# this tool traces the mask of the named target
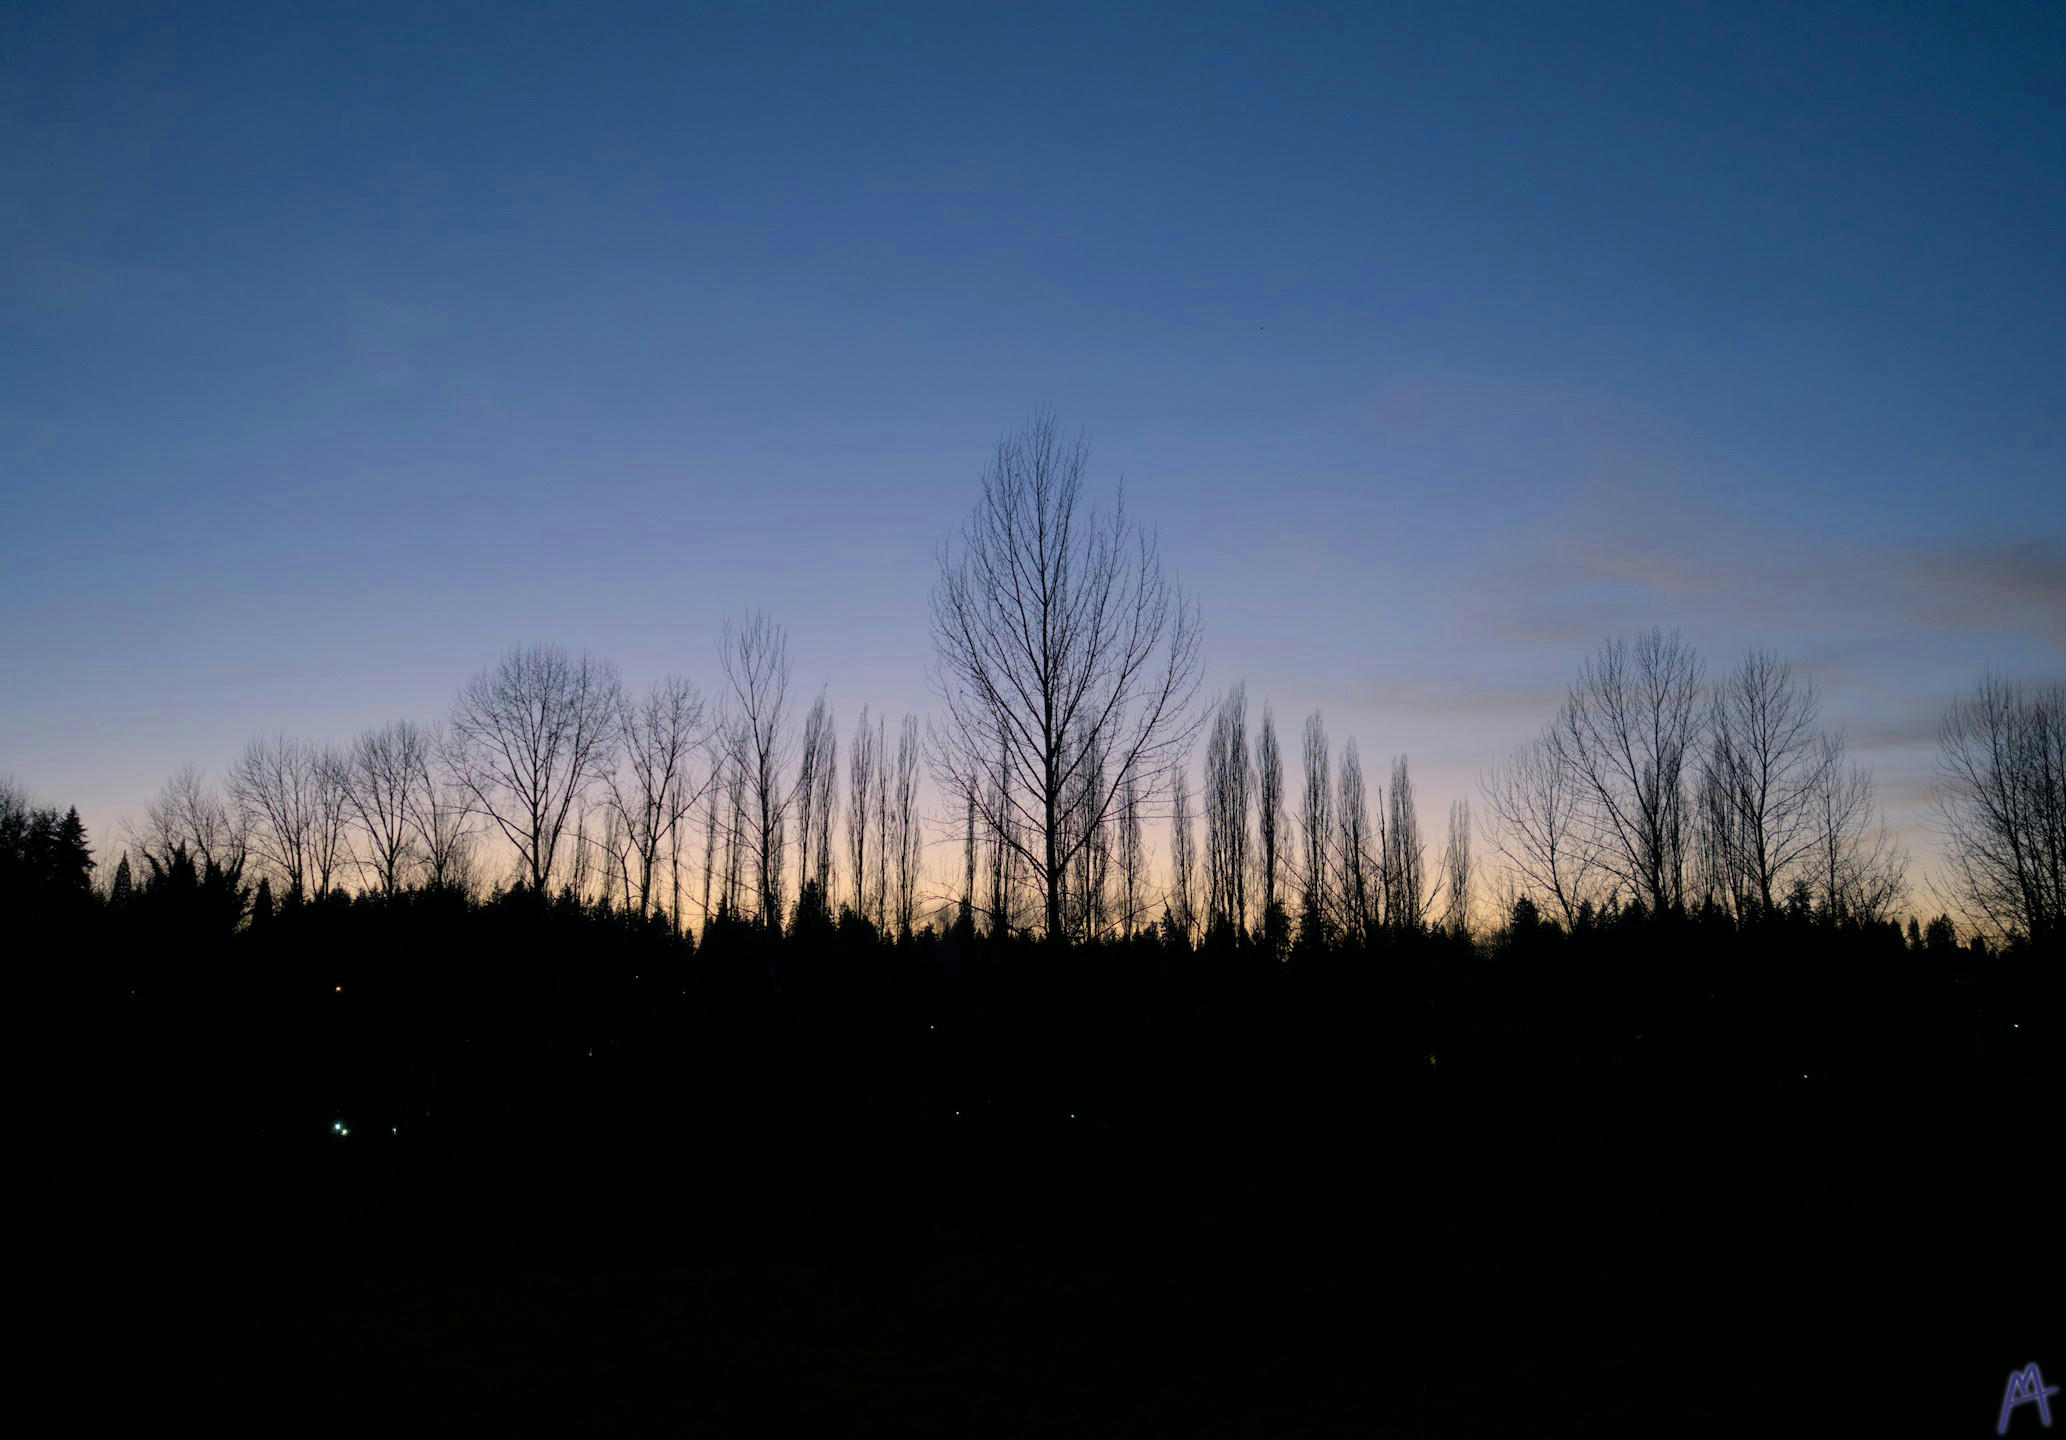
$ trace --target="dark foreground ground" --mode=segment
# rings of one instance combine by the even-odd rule
[[[2060,1047],[2056,989],[2027,972],[1905,971],[1863,991],[1848,977],[1578,974],[1521,980],[1434,957],[1387,977],[1287,965],[1165,985],[987,983],[680,985],[663,1003],[649,992],[410,1011],[333,989],[240,1008],[161,994],[13,1024],[30,1072],[20,1088],[14,1294],[34,1336],[14,1359],[82,1427],[145,1403],[169,1426],[298,1428],[351,1413],[383,1423],[687,1423],[695,1429],[982,1434],[1993,1434],[2008,1372],[2033,1361],[2066,1379]]]

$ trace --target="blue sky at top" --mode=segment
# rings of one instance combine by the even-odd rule
[[[1793,656],[1879,772],[1892,819],[1913,830],[1936,712],[1987,663],[2034,676],[2066,668],[2066,6],[2010,0],[1985,5],[903,6],[11,6],[0,20],[0,717],[0,768],[107,829],[186,759],[216,771],[258,731],[338,736],[393,715],[437,716],[460,681],[510,643],[543,638],[611,654],[635,682],[675,669],[714,684],[714,637],[726,611],[763,605],[791,627],[800,686],[827,685],[844,720],[862,705],[927,711],[925,601],[935,547],[970,501],[987,447],[1038,404],[1089,432],[1099,481],[1118,480],[1205,606],[1212,685],[1243,679],[1291,725],[1315,703],[1370,756],[1413,755],[1429,826],[1486,762],[1541,724],[1580,658],[1612,629],[1677,624],[1719,663],[1755,643]]]

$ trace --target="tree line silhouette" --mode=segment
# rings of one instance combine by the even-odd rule
[[[2014,1169],[2057,1112],[2066,693],[1990,677],[1946,715],[1936,813],[1962,915],[1903,916],[1905,863],[1808,682],[1760,652],[1713,679],[1678,635],[1616,637],[1585,662],[1543,735],[1492,768],[1431,845],[1403,754],[1367,781],[1358,747],[1309,713],[1290,777],[1275,711],[1238,687],[1200,704],[1200,619],[1128,512],[1084,507],[1085,452],[1044,417],[1001,444],[935,590],[934,722],[798,705],[782,627],[757,613],[725,625],[712,694],[678,677],[632,694],[605,660],[538,644],[510,651],[467,682],[440,724],[394,721],[334,747],[277,734],[251,741],[218,786],[183,768],[118,843],[98,851],[79,819],[0,786],[0,889],[31,1086],[21,1120],[28,1233],[89,1237],[30,1257],[52,1296],[142,1295],[160,1278],[332,1328],[267,1350],[279,1372],[346,1353],[400,1386],[435,1387],[452,1348],[514,1393],[535,1373],[591,1378],[664,1331],[705,1382],[802,1397],[836,1418],[893,1354],[935,1365],[895,1394],[950,1427],[1075,1425],[1112,1389],[1162,1385],[1150,1414],[1279,1431],[1364,1408],[1342,1376],[1381,1375],[1385,1415],[1426,1433],[1468,1432],[1491,1320],[1540,1337],[1496,1353],[1500,1373],[1603,1424],[1651,1420],[1640,1376],[1665,1376],[1701,1325],[1812,1273],[1823,1294],[1886,1298],[1872,1358],[1943,1367],[1966,1352],[1915,1320],[1913,1294],[1945,1284],[1980,1365],[2042,1306],[1972,1247],[2007,1232],[2030,1258],[2050,1253],[2053,1190]],[[1713,1354],[1755,1349],[1767,1375],[1832,1348],[1807,1308],[1703,1341]],[[432,1359],[396,1341],[412,1314],[505,1294],[511,1328],[442,1331]],[[1558,1309],[1564,1296],[1606,1296],[1624,1320],[1575,1325]],[[1341,1316],[1376,1311],[1403,1336],[1376,1354]],[[1235,1405],[1224,1377],[1274,1367]]]
[[[1393,758],[1387,785],[1368,787],[1354,737],[1334,752],[1320,711],[1305,718],[1295,816],[1272,707],[1252,735],[1244,686],[1200,708],[1200,613],[1162,567],[1152,537],[1122,505],[1101,513],[1082,497],[1088,450],[1044,412],[999,443],[971,518],[942,556],[932,615],[942,716],[929,726],[860,713],[843,758],[831,698],[820,692],[799,720],[785,630],[759,611],[724,625],[716,696],[675,675],[633,695],[607,660],[538,643],[512,650],[464,684],[442,724],[398,720],[332,746],[280,734],[251,740],[217,789],[189,766],[166,783],[99,882],[78,814],[37,809],[16,789],[0,798],[0,860],[10,894],[98,898],[114,909],[181,889],[203,913],[240,925],[336,892],[553,895],[660,922],[674,936],[746,920],[771,934],[857,922],[890,940],[960,929],[998,938],[1252,944],[1277,958],[1427,931],[1495,936],[1520,912],[1576,935],[1600,914],[1682,915],[1747,928],[1781,916],[1872,929],[1899,918],[1910,861],[1878,814],[1871,779],[1822,720],[1816,688],[1775,655],[1755,650],[1717,679],[1676,632],[1612,637],[1584,663],[1542,736],[1490,768],[1481,781],[1482,824],[1459,799],[1431,864],[1406,756]],[[1994,945],[2045,941],[2059,932],[2066,906],[2066,687],[2031,688],[1991,675],[1945,715],[1934,817],[1967,935]],[[926,865],[927,850],[961,849],[958,877]],[[920,777],[929,770],[946,813],[922,813]]]

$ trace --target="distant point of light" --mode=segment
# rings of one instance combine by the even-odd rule
[[[341,985],[335,985],[334,988],[334,993],[341,993],[342,988]]]

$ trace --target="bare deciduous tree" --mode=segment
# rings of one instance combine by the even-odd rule
[[[735,713],[734,760],[743,777],[746,806],[746,856],[751,865],[759,916],[764,926],[780,928],[783,913],[784,833],[790,794],[784,784],[794,745],[789,709],[790,666],[785,629],[757,610],[741,621],[727,620],[721,644],[721,660]]]
[[[591,838],[588,829],[589,806],[582,802],[574,812],[574,834],[566,852],[567,863],[562,871],[564,892],[584,900],[589,899],[589,887],[595,872],[596,853],[600,842]]]
[[[1826,735],[1819,741],[1810,799],[1813,837],[1811,859],[1822,917],[1835,923],[1867,923],[1888,920],[1904,895],[1908,857],[1879,818],[1870,775],[1860,767],[1846,762],[1842,735]]]
[[[1188,942],[1196,930],[1196,860],[1191,805],[1187,779],[1180,769],[1174,778],[1171,806],[1172,877],[1170,898],[1166,913],[1179,935]]]
[[[922,857],[922,827],[917,805],[917,795],[922,752],[917,716],[907,714],[901,725],[892,802],[891,845],[894,856],[895,917],[898,936],[911,934],[918,896],[920,862]]]
[[[1989,673],[1970,696],[1954,702],[1940,725],[1938,781],[1932,807],[1946,844],[1947,877],[1976,925],[2001,937],[2018,934],[2043,942],[2066,931],[2066,683],[2031,687]]]
[[[727,726],[723,762],[725,805],[722,833],[725,847],[725,856],[721,904],[726,913],[737,918],[743,902],[742,887],[745,882],[745,839],[747,828],[746,769],[740,758],[743,748],[735,721]]]
[[[1120,933],[1129,938],[1136,933],[1142,908],[1147,859],[1143,833],[1143,821],[1141,797],[1137,780],[1129,776],[1122,788],[1118,818],[1117,835],[1121,913],[1118,921]]]
[[[1283,865],[1282,849],[1284,826],[1284,782],[1281,752],[1271,707],[1265,703],[1256,748],[1257,872],[1258,882],[1257,901],[1263,929],[1267,929],[1280,906],[1279,881]]]
[[[1208,885],[1207,926],[1211,932],[1228,926],[1239,933],[1247,923],[1247,881],[1250,865],[1249,801],[1252,776],[1248,753],[1245,688],[1237,684],[1228,694],[1214,715],[1206,753],[1204,802]]]
[[[169,863],[173,847],[180,846],[202,866],[213,865],[225,873],[243,871],[250,846],[250,832],[239,810],[224,801],[192,764],[182,766],[147,807],[143,826],[131,839],[141,854],[162,866]]]
[[[1568,768],[1582,798],[1582,811],[1602,867],[1655,912],[1682,904],[1688,833],[1687,772],[1702,731],[1701,663],[1677,633],[1650,630],[1630,641],[1615,637],[1583,665],[1552,732],[1557,761]]]
[[[847,809],[848,862],[852,873],[853,895],[852,909],[857,916],[867,917],[872,911],[870,886],[873,833],[876,827],[873,812],[877,793],[876,778],[878,755],[875,731],[870,728],[868,707],[863,706],[856,727],[849,758],[849,801]]]
[[[1329,745],[1321,712],[1317,709],[1306,719],[1303,735],[1303,790],[1300,814],[1302,931],[1311,931],[1314,939],[1323,937],[1332,908],[1330,850],[1333,843]]]
[[[815,805],[816,823],[814,875],[829,904],[833,881],[833,829],[836,821],[838,761],[836,732],[829,714],[822,742],[822,756],[816,771],[817,800]]]
[[[336,880],[352,861],[350,846],[350,809],[344,786],[347,763],[346,755],[335,746],[325,744],[316,750],[314,827],[311,857],[318,894],[328,894]]]
[[[875,769],[876,791],[871,807],[876,829],[874,848],[874,873],[871,884],[872,922],[880,934],[888,934],[892,866],[891,766],[886,727],[886,715],[878,716],[878,728],[875,740]]]
[[[1425,849],[1420,833],[1415,796],[1405,756],[1399,756],[1393,762],[1389,795],[1383,797],[1386,819],[1382,841],[1381,869],[1385,925],[1396,932],[1417,932],[1425,926],[1429,902],[1425,872]]]
[[[311,743],[282,734],[252,740],[230,769],[229,791],[260,862],[283,884],[288,895],[299,898],[322,892],[313,886],[320,832],[324,829],[324,765],[322,753]]]
[[[409,813],[412,827],[420,845],[426,883],[434,889],[471,890],[474,833],[469,825],[471,812],[470,799],[447,759],[451,743],[449,733],[435,729],[425,732],[423,747],[413,774]]]
[[[977,807],[971,798],[964,803],[964,882],[961,899],[961,912],[973,923],[976,905],[979,844],[977,822]]]
[[[640,701],[622,700],[619,722],[624,764],[608,776],[610,807],[618,840],[605,845],[623,866],[619,879],[625,903],[643,916],[651,911],[662,855],[677,848],[678,832],[710,782],[710,766],[697,775],[697,755],[706,750],[710,739],[704,699],[687,679],[669,676],[654,685]],[[673,921],[679,923],[677,896]]]
[[[1364,944],[1375,925],[1376,886],[1372,882],[1373,859],[1367,794],[1356,740],[1352,736],[1344,743],[1339,770],[1339,794],[1335,808],[1336,824],[1335,859],[1338,929],[1350,944]]]
[[[1772,913],[1792,874],[1817,848],[1816,796],[1824,787],[1824,752],[1817,729],[1818,702],[1812,685],[1794,679],[1790,666],[1766,652],[1752,652],[1718,687],[1712,703],[1709,743],[1701,783],[1701,830],[1704,863],[1740,913]]]
[[[1472,870],[1470,806],[1465,799],[1452,801],[1447,837],[1443,854],[1444,903],[1443,926],[1453,935],[1461,937],[1469,935]]]
[[[730,771],[728,760],[728,723],[721,718],[714,727],[711,776],[704,788],[703,809],[703,834],[704,840],[699,908],[706,933],[714,913],[712,902],[713,881],[716,877],[716,858],[722,826],[721,794],[728,793],[726,784]]]
[[[1066,810],[1067,846],[1074,855],[1067,883],[1065,922],[1069,934],[1082,940],[1103,934],[1106,926],[1110,849],[1110,826],[1096,818],[1094,808],[1098,796],[1104,792],[1104,758],[1093,742],[1089,742],[1090,752],[1079,759],[1076,766],[1077,779]]]
[[[392,896],[403,886],[405,872],[415,863],[418,839],[411,812],[419,772],[426,766],[430,739],[420,727],[405,719],[362,732],[345,752],[339,778],[350,816],[363,838],[364,862],[382,894]]]
[[[826,903],[829,864],[833,767],[836,763],[836,738],[832,713],[822,691],[806,714],[798,758],[794,803],[797,815],[799,888],[815,881]]]
[[[578,659],[559,647],[536,644],[510,651],[467,683],[458,696],[451,725],[451,746],[456,775],[477,812],[486,817],[516,850],[521,874],[534,892],[543,893],[550,883],[569,819],[576,819],[593,786],[612,766],[619,706],[619,686],[614,666],[583,653]]]
[[[1554,900],[1567,928],[1575,924],[1580,904],[1590,897],[1590,882],[1596,867],[1595,834],[1584,814],[1579,775],[1563,764],[1552,737],[1535,740],[1493,768],[1481,784],[1495,821],[1494,843],[1524,890],[1533,890]]]
[[[1118,504],[1109,517],[1080,513],[1086,446],[1062,440],[1053,417],[1042,413],[1021,433],[1003,438],[982,481],[983,496],[962,529],[958,548],[945,549],[932,601],[932,628],[938,662],[934,685],[948,712],[931,745],[935,777],[950,797],[986,809],[1003,800],[992,825],[1033,869],[1050,942],[1061,942],[1067,870],[1074,853],[1105,822],[1128,776],[1150,791],[1162,785],[1196,731],[1188,710],[1199,679],[1197,614],[1163,572],[1153,540]],[[1107,770],[1082,824],[1066,823],[1079,765],[1091,754],[1102,755]],[[993,784],[998,757],[1004,759],[1004,785]]]

